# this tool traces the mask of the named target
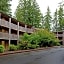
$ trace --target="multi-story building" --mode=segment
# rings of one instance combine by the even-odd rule
[[[18,44],[19,36],[26,32],[29,34],[33,33],[34,28],[33,27],[29,25],[25,25],[24,23],[20,22],[19,23],[16,19],[12,18],[9,16],[1,12],[0,13],[0,44],[4,45],[5,49],[8,49],[8,47],[10,44],[14,44],[17,45]]]
[[[64,31],[57,31],[59,32],[54,32],[56,35],[56,39],[57,37],[60,41],[60,44],[63,45],[64,45]]]

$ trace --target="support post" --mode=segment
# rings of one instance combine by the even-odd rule
[[[34,27],[35,29],[35,27],[33,25],[32,30],[34,33],[35,31]]]
[[[9,46],[11,42],[11,18],[9,18]]]
[[[17,45],[19,42],[19,21],[18,23],[18,27],[17,34],[18,38],[17,41]]]
[[[64,44],[64,30],[63,32],[63,46]]]
[[[1,12],[0,14],[0,26],[1,24]]]
[[[25,29],[27,33],[27,25],[25,25]]]

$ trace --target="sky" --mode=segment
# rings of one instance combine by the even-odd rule
[[[58,8],[60,2],[62,2],[62,0],[36,0],[39,5],[41,11],[45,16],[45,14],[47,10],[48,5],[50,8],[51,13],[52,15],[55,11],[57,7]],[[14,13],[18,4],[18,1],[20,0],[12,0],[11,5],[12,3],[11,9],[12,7],[12,15],[14,15]]]

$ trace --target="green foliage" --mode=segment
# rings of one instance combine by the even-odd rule
[[[64,24],[63,15],[63,7],[60,5],[58,12],[58,18],[59,26],[59,30],[63,30],[62,29],[64,25],[62,24]]]
[[[26,24],[36,26],[34,27],[39,27],[40,25],[40,23],[42,19],[42,15],[38,5],[36,1],[37,0],[20,0],[19,2],[19,6],[18,4],[15,14],[15,18],[20,21],[22,21]]]
[[[51,29],[51,20],[52,18],[50,14],[50,10],[48,6],[46,14],[44,17],[44,28],[50,31]]]
[[[19,49],[28,49],[29,40],[28,42],[29,38],[29,35],[26,33],[25,32],[23,36],[20,36],[20,44],[18,45]]]
[[[40,30],[36,32],[37,33],[35,34],[40,36],[39,39],[40,40],[39,43],[40,46],[54,46],[55,45],[60,41],[56,39],[54,34],[46,30]]]
[[[55,38],[55,37],[54,33],[50,32],[49,31],[40,29],[41,30],[38,30],[30,35],[29,36],[26,32],[22,37],[21,35],[20,40],[19,49],[32,49],[40,47],[53,46],[59,45],[59,40]]]
[[[53,22],[53,31],[58,31],[58,18],[57,14],[58,16],[57,8],[55,12],[54,11],[54,16],[53,20],[52,24]]]
[[[24,33],[24,35],[20,37],[20,44],[18,45],[19,49],[33,49],[38,47],[40,46],[36,43],[38,42],[37,39],[38,36],[33,37],[35,36],[33,35],[29,35],[26,33]]]
[[[9,50],[11,51],[15,51],[19,48],[15,45],[11,44],[9,47]]]
[[[27,41],[23,41],[22,43],[21,41],[19,45],[18,43],[18,49],[22,50],[29,49],[28,46],[28,42]]]
[[[3,53],[4,51],[4,46],[2,45],[0,45],[0,53]]]
[[[11,0],[0,0],[0,12],[7,13],[5,14],[11,15],[11,10],[10,5],[11,7],[10,1],[13,1]]]

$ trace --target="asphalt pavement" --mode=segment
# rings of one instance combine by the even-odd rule
[[[52,49],[44,50],[40,50],[28,52],[20,53],[10,55],[0,56],[0,64],[64,64],[64,48],[55,48],[57,49],[53,48]]]

